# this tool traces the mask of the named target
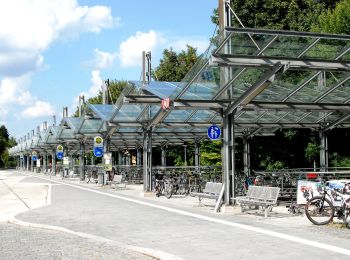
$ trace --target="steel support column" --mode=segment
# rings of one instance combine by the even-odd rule
[[[140,166],[141,164],[141,159],[142,155],[141,157],[141,152],[140,148],[137,148],[136,155],[136,162],[137,166]]]
[[[122,153],[120,149],[118,149],[118,165],[123,165],[123,158]]]
[[[34,161],[32,159],[32,155],[30,155],[30,171],[33,172],[34,172]]]
[[[197,139],[195,142],[195,166],[198,171],[199,169],[200,163],[200,159],[199,157],[200,153],[200,149],[199,142]]]
[[[50,176],[51,176],[51,174],[55,176],[56,174],[56,157],[55,150],[53,150],[52,153],[52,168]]]
[[[47,171],[47,152],[44,152],[43,157],[43,171],[41,171],[45,174]]]
[[[27,160],[26,169],[28,172],[30,168],[30,157],[31,157],[29,153],[27,156]]]
[[[148,132],[148,190],[146,191],[152,191],[152,127]]]
[[[234,165],[233,145],[234,140],[232,140],[232,126],[233,128],[232,121],[232,117],[233,116],[229,115],[223,117],[223,136],[222,143],[223,163],[222,161],[223,169],[223,182],[225,186],[224,200],[224,204],[226,205],[230,205],[231,204],[230,199],[232,195],[232,191],[234,186],[234,178],[232,178],[233,169]]]
[[[80,143],[79,161],[80,179],[81,181],[85,180],[85,144],[82,140]]]
[[[144,131],[143,136],[143,187],[145,193],[147,190],[148,178],[148,144],[147,139],[148,135],[146,131]]]
[[[243,137],[243,156],[244,172],[246,177],[250,176],[250,143],[248,138],[247,137]]]
[[[328,169],[328,142],[327,135],[325,131],[321,131],[319,132],[320,144],[320,170],[323,171],[327,171]]]
[[[161,147],[161,166],[166,167],[166,147],[167,146],[163,145]]]

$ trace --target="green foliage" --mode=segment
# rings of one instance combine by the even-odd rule
[[[201,143],[200,152],[200,164],[204,166],[210,166],[215,165],[220,166],[222,165],[221,146],[221,141],[204,141]]]
[[[128,84],[127,81],[109,80],[108,79],[109,83],[108,103],[112,103],[114,104],[119,97],[123,90]],[[99,91],[98,95],[94,97],[89,98],[87,101],[87,103],[94,104],[102,104],[102,91]],[[73,115],[74,117],[78,117],[78,113],[79,111],[78,106],[74,114]]]
[[[15,158],[10,157],[8,153],[7,149],[12,147],[16,145],[17,144],[14,138],[12,137],[10,138],[7,128],[3,125],[0,128],[0,167],[7,167],[14,166],[16,165],[14,159]]]
[[[320,14],[333,5],[335,1],[327,0],[322,2],[313,0],[270,0],[266,1],[256,0],[232,0],[231,3],[232,8],[240,19],[245,27],[258,28],[281,29],[286,30],[309,31],[311,27],[315,22]],[[216,8],[211,19],[213,23],[218,24],[218,12]],[[238,22],[233,16],[232,21],[232,26],[240,27]]]
[[[330,157],[330,166],[333,167],[350,167],[350,157],[347,157],[341,156],[337,153],[333,153]]]
[[[350,0],[343,0],[336,4],[335,10],[329,9],[318,17],[318,21],[312,26],[312,30],[318,32],[330,33],[341,34],[350,34]]]
[[[308,143],[306,148],[305,149],[305,157],[308,158],[309,162],[310,162],[318,156],[319,152],[319,145],[317,144],[315,139],[312,139],[311,142]]]
[[[273,161],[270,157],[266,157],[266,159],[262,160],[260,163],[260,167],[265,170],[271,171],[272,170],[276,170],[286,168],[285,164],[283,162],[279,161]]]
[[[189,45],[187,45],[187,49],[185,52],[184,50],[177,54],[172,48],[163,50],[163,57],[160,61],[159,65],[152,74],[152,77],[160,81],[169,81],[180,82],[184,78],[187,73],[193,66],[196,62],[198,58],[197,54],[197,50]]]

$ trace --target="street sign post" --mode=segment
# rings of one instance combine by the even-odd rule
[[[104,149],[103,142],[103,138],[99,136],[96,136],[94,139],[94,145],[93,150],[94,156],[98,157],[102,157],[103,155],[103,147]]]
[[[38,152],[34,151],[32,153],[32,161],[36,161],[37,159],[37,153]]]
[[[214,140],[218,140],[220,138],[221,134],[221,132],[220,127],[219,127],[216,125],[212,125],[208,128],[207,132],[207,136],[208,134],[209,139]]]
[[[64,157],[64,150],[62,145],[58,145],[56,149],[56,155],[57,159],[62,160]]]

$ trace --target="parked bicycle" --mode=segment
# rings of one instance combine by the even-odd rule
[[[93,183],[97,183],[97,178],[98,180],[97,174],[97,170],[95,169],[90,169],[86,172],[85,179],[86,183],[90,183],[89,182]]]
[[[350,189],[350,183],[346,183],[341,193],[335,189],[331,189],[322,183],[316,188],[321,195],[310,198],[305,206],[305,213],[307,217],[313,224],[318,225],[325,225],[331,222],[335,216],[344,222],[347,228],[350,228],[350,222],[348,219],[350,212],[350,195],[345,193],[348,193]]]
[[[190,194],[189,193],[189,189],[188,182],[187,178],[185,174],[182,174],[178,176],[173,176],[168,179],[164,180],[164,186],[165,196],[169,199],[171,198],[173,194],[186,195]]]

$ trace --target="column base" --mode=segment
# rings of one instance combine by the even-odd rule
[[[241,213],[241,207],[237,205],[222,205],[221,208],[220,212],[222,213],[231,214],[237,214]]]
[[[149,191],[145,192],[146,191],[142,192],[141,193],[141,197],[156,197],[156,193],[152,192],[147,192]]]

